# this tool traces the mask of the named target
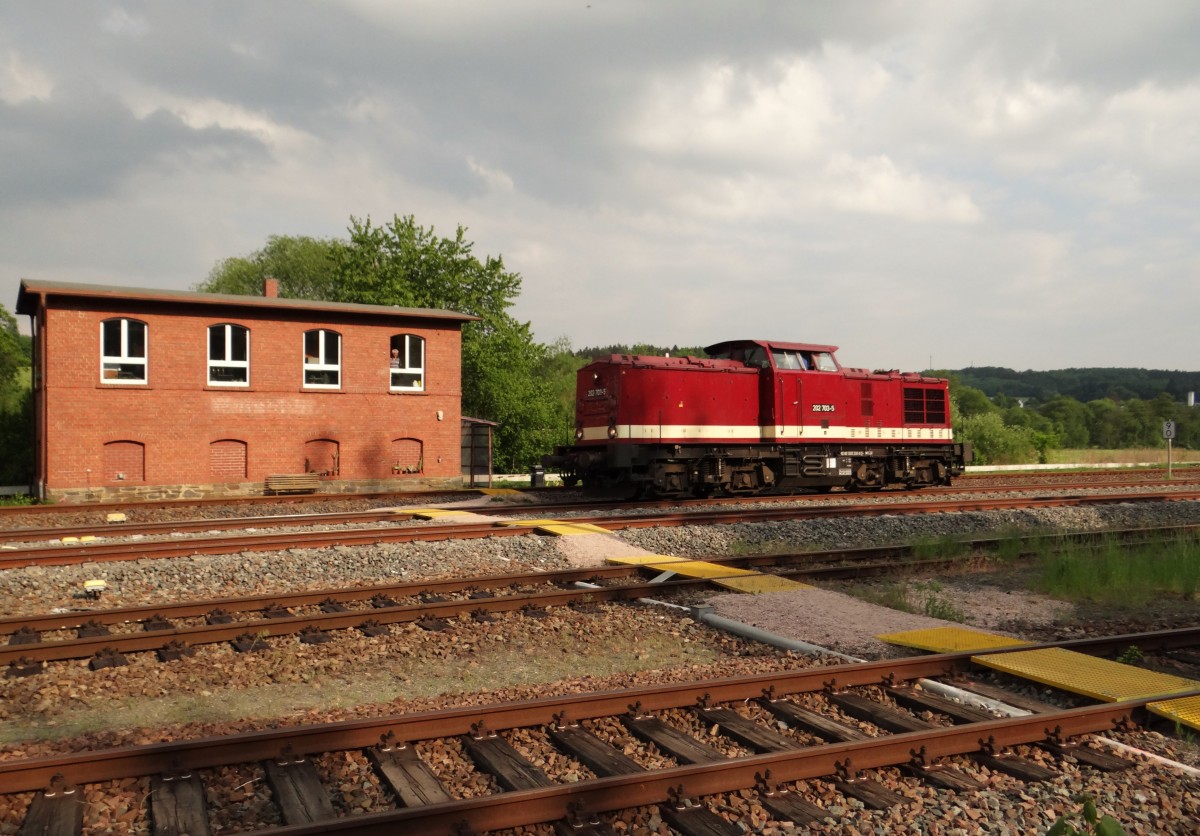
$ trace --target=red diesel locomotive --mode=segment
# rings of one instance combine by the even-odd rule
[[[813,489],[877,490],[895,484],[911,488],[948,484],[970,459],[970,447],[953,442],[947,380],[916,374],[840,367],[834,346],[739,339],[706,347],[709,358],[614,355],[593,361],[578,372],[574,446],[557,449],[543,464],[559,471],[568,487],[581,482],[588,489],[634,494],[679,495],[746,494]]]

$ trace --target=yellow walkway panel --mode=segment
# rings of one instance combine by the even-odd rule
[[[786,591],[813,588],[808,585],[755,571],[723,566],[718,564],[679,557],[658,555],[638,555],[608,558],[608,563],[640,566],[674,573],[686,577],[709,579],[715,584],[735,591],[756,594],[764,592]]]
[[[739,592],[751,594],[758,594],[770,592],[792,591],[816,588],[810,585],[773,575],[767,574],[757,574],[750,576],[727,578],[718,578],[713,580],[714,584]]]
[[[509,488],[481,488],[483,489],[478,489],[480,493],[491,496],[520,494],[521,492],[515,489]]]
[[[1006,673],[1105,702],[1114,702],[1151,696],[1200,690],[1200,682],[1172,675],[1152,671],[1060,648],[1046,648],[1033,650],[971,657],[973,662]]]
[[[1147,705],[1148,710],[1169,720],[1186,725],[1195,729],[1200,729],[1200,696],[1187,697],[1151,703]]]
[[[979,651],[1009,647],[1028,646],[1030,642],[1010,637],[964,628],[947,626],[935,628],[907,631],[877,635],[877,639],[891,644],[939,653]]]
[[[612,564],[646,566],[653,568],[669,569],[668,564],[686,562],[693,562],[688,558],[674,556],[654,554],[648,555],[626,555],[607,558],[607,562]]]
[[[466,514],[470,512],[459,510],[440,509],[419,507],[417,508],[406,508],[394,509],[396,513],[407,513],[419,519],[423,519],[430,520],[450,516]]]
[[[573,522],[565,520],[543,519],[535,520],[503,520],[497,521],[496,525],[500,526],[521,527],[532,527],[543,532],[557,536],[587,534],[611,534],[612,532],[600,526],[584,522]]]

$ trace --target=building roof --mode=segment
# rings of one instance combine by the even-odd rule
[[[35,297],[46,296],[107,299],[114,301],[133,301],[172,304],[238,306],[254,308],[320,312],[335,312],[355,315],[396,316],[451,320],[461,322],[479,320],[478,316],[448,310],[334,302],[276,297],[166,290],[22,279],[15,311],[23,315],[31,315],[36,312]]]

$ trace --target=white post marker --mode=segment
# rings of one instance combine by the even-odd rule
[[[1162,431],[1163,437],[1167,442],[1167,460],[1168,480],[1172,479],[1172,443],[1176,433],[1175,421],[1167,420],[1163,424],[1163,429]]]

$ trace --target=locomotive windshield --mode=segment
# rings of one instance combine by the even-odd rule
[[[830,371],[838,371],[832,356],[829,352],[814,352],[799,350],[773,348],[771,352],[775,367],[780,370],[799,371],[807,370]]]

